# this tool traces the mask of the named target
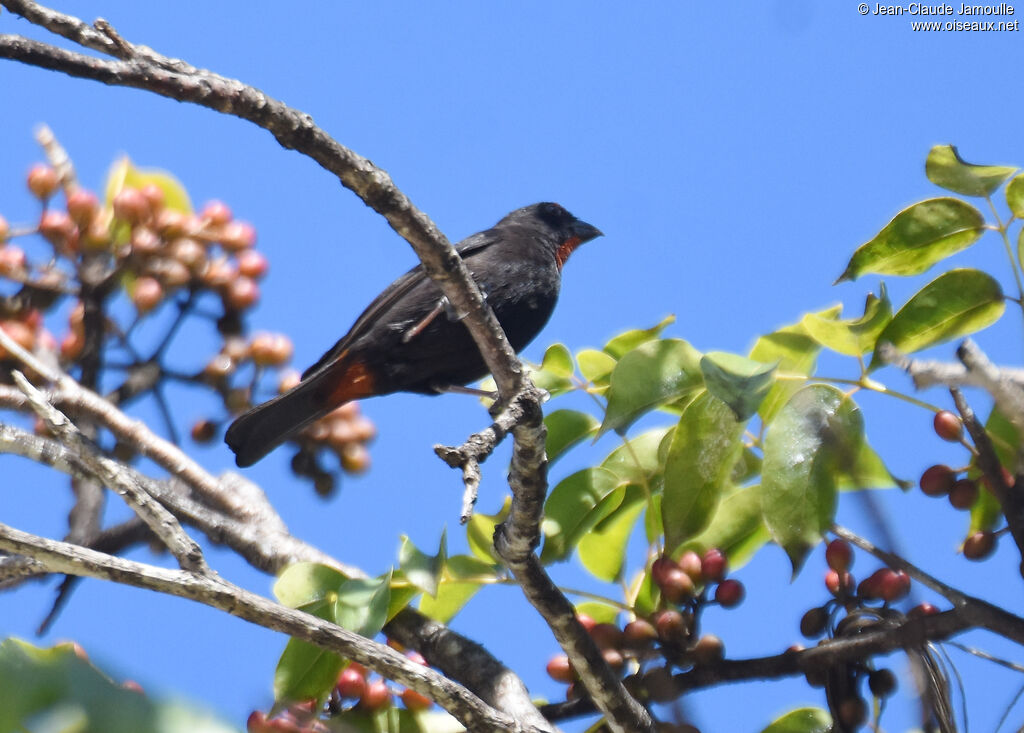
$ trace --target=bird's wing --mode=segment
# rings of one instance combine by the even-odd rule
[[[383,313],[387,312],[394,304],[416,287],[429,279],[423,270],[422,265],[417,265],[395,281],[373,300],[356,320],[348,332],[315,363],[303,372],[302,379],[306,379],[329,365],[343,354],[350,346],[354,342],[374,325]],[[455,246],[463,259],[492,245],[500,237],[500,232],[494,229],[490,229],[470,236]]]

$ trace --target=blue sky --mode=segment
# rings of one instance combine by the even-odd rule
[[[129,40],[245,81],[306,112],[339,141],[380,164],[453,241],[486,227],[514,208],[540,200],[556,200],[606,234],[577,252],[565,270],[561,302],[548,327],[524,355],[536,358],[555,340],[575,349],[602,344],[615,333],[677,315],[670,333],[706,350],[746,351],[757,336],[839,300],[855,315],[877,278],[832,287],[850,254],[907,204],[938,192],[923,176],[924,157],[934,143],[955,143],[969,161],[1024,165],[1024,143],[1017,131],[1024,107],[1016,90],[1020,33],[914,33],[908,17],[860,16],[856,3],[768,0],[758,3],[579,2],[305,3],[300,10],[235,1],[192,5],[96,0],[88,12],[106,18]],[[48,122],[72,155],[82,181],[98,187],[113,159],[125,152],[141,165],[169,169],[184,182],[196,203],[219,197],[255,226],[272,266],[254,324],[293,335],[296,366],[307,366],[340,336],[371,297],[416,260],[409,247],[376,215],[325,172],[248,123],[132,90],[116,89],[8,62],[0,63],[4,134],[0,146],[0,215],[27,222],[36,210],[21,181],[40,155],[31,138],[36,123]],[[434,442],[457,443],[487,419],[474,399],[399,395],[363,405],[381,433],[373,448],[374,469],[325,503],[289,478],[286,455],[276,453],[247,473],[266,487],[295,533],[347,561],[379,573],[393,562],[403,532],[424,548],[435,547],[444,525],[458,550],[459,478],[432,455]],[[152,693],[195,697],[241,725],[250,709],[268,706],[271,675],[284,639],[193,604],[87,580],[46,639],[75,638],[117,674],[140,680]],[[797,621],[809,598],[822,602],[819,555],[791,587],[783,553],[770,547],[738,575],[748,586],[748,602],[734,612],[709,614],[707,624],[736,656],[773,653],[798,640]],[[915,516],[904,543],[931,570],[993,600],[1019,607],[1020,585],[992,580],[1017,577],[1011,547],[979,566],[954,555],[964,521],[937,501],[885,495],[883,503],[895,517]],[[542,671],[556,643],[512,589],[487,590],[455,623],[525,675],[533,693],[557,698],[562,692]],[[869,437],[898,474],[913,478],[932,462],[964,458],[933,437],[927,414],[864,398]],[[824,703],[821,694],[796,683],[762,683],[745,688],[745,706],[726,705],[734,687],[696,696],[687,706],[705,730],[756,730],[789,706]],[[3,458],[0,517],[16,526],[59,537],[68,498],[64,483],[16,458]],[[960,655],[973,723],[991,730],[1020,681]],[[0,596],[0,634],[31,635],[53,596],[51,583]],[[1020,363],[1019,315],[1008,313],[1005,325],[980,338],[994,358]],[[214,548],[210,562],[227,577],[267,593],[271,581]],[[1007,273],[999,244],[988,236],[953,261]],[[502,501],[505,452],[488,463],[479,508],[492,512]],[[229,451],[219,445],[196,453],[215,472],[231,466]],[[842,520],[868,530],[856,500],[843,498]],[[187,399],[177,406],[184,422],[203,416],[210,406]],[[925,280],[886,282],[899,303]],[[0,33],[36,32],[3,12]],[[587,583],[572,565],[558,569],[564,583]],[[887,721],[895,731],[912,725],[906,709]],[[850,377],[850,365],[836,358],[824,366]]]

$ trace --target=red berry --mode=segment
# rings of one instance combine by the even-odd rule
[[[144,276],[137,279],[131,296],[133,304],[140,313],[144,313],[150,311],[160,303],[164,294],[163,287],[154,277]]]
[[[158,212],[164,208],[165,200],[165,194],[162,188],[153,183],[146,183],[139,191],[147,201],[152,212]]]
[[[678,564],[668,555],[659,557],[652,562],[651,569],[651,577],[654,583],[659,586],[663,586],[668,572],[673,569],[679,569]]]
[[[654,625],[657,630],[659,638],[663,641],[668,642],[679,642],[685,639],[689,632],[689,623],[686,618],[678,611],[669,609],[658,612],[654,618]]]
[[[575,678],[575,673],[569,660],[566,655],[558,655],[551,658],[545,667],[548,674],[553,680],[564,683],[571,683]]]
[[[954,413],[948,410],[942,410],[935,414],[933,421],[933,426],[937,435],[944,440],[951,442],[960,442],[963,432],[963,424],[961,418]]]
[[[920,485],[922,492],[929,496],[937,497],[947,495],[955,482],[955,473],[948,465],[936,464],[926,469],[923,473],[920,480]]]
[[[384,708],[390,703],[391,693],[385,682],[380,679],[376,679],[367,683],[366,687],[360,699],[360,703],[367,709],[372,711]]]
[[[697,641],[692,650],[692,654],[695,661],[699,664],[714,664],[721,660],[724,656],[724,644],[717,636],[710,634],[705,634]]]
[[[728,564],[726,556],[723,551],[717,548],[711,548],[706,551],[702,557],[702,573],[705,580],[711,582],[717,582],[722,580],[726,576]]]
[[[838,572],[835,570],[831,569],[826,572],[825,579],[826,588],[834,595],[849,594],[853,592],[855,588],[855,578],[848,572]]]
[[[200,218],[208,221],[211,225],[218,226],[223,226],[232,220],[233,216],[229,207],[225,203],[215,200],[205,204],[200,214]]]
[[[191,437],[194,442],[201,443],[208,443],[216,437],[216,423],[207,419],[202,419],[195,422],[191,429]]]
[[[677,566],[666,571],[664,581],[660,586],[664,598],[671,603],[676,604],[684,603],[693,597],[696,591],[694,583],[690,576]]]
[[[722,580],[717,587],[715,593],[715,600],[724,608],[731,608],[740,604],[745,596],[745,591],[744,587],[740,581],[733,579]]]
[[[354,699],[361,698],[366,688],[366,681],[363,669],[357,665],[350,664],[340,673],[337,681],[336,688],[339,696],[346,699]]]
[[[269,266],[266,257],[261,253],[252,249],[240,252],[237,257],[237,263],[240,274],[255,279],[259,279],[266,275]]]
[[[77,188],[67,195],[67,211],[71,218],[80,226],[84,227],[88,225],[94,218],[99,209],[99,203],[95,194],[87,189]]]
[[[965,541],[963,547],[963,551],[964,557],[970,560],[980,560],[984,559],[992,554],[996,545],[996,537],[994,533],[990,531],[978,531],[968,537]]]
[[[950,490],[948,497],[949,502],[955,509],[966,510],[971,508],[977,500],[979,493],[979,489],[975,481],[967,478],[963,478],[956,481]]]
[[[691,550],[686,550],[679,558],[678,565],[695,583],[699,583],[703,581],[701,557],[695,552]]]
[[[625,645],[632,647],[646,646],[656,640],[658,635],[657,631],[651,623],[645,619],[639,618],[626,624],[623,630],[623,641]]]
[[[40,234],[46,238],[51,244],[58,248],[72,250],[77,249],[78,231],[74,223],[66,212],[55,210],[47,210],[41,217],[38,228]]]
[[[834,539],[826,546],[826,561],[829,567],[834,570],[840,572],[846,571],[852,566],[853,560],[853,555],[851,546],[845,540],[839,539]]]
[[[121,684],[121,688],[130,691],[135,692],[141,695],[145,695],[145,692],[141,685],[137,681],[129,679],[125,679]]]
[[[0,329],[20,346],[27,351],[31,352],[35,349],[36,335],[33,329],[23,322],[15,320],[5,320],[0,322]],[[5,359],[10,356],[5,348],[0,347],[0,359]]]
[[[838,708],[838,717],[846,729],[851,730],[855,730],[861,727],[867,719],[868,715],[868,709],[867,705],[863,699],[856,696],[845,698],[840,702]]]
[[[236,251],[243,250],[254,246],[256,239],[256,232],[253,226],[246,222],[234,221],[224,226],[217,239],[225,249]]]
[[[4,217],[0,216],[0,243],[4,242],[8,239],[10,231],[10,227],[8,221]]]
[[[265,713],[261,711],[255,710],[248,716],[247,723],[247,733],[268,733],[274,729],[268,726],[268,721]]]
[[[30,169],[27,178],[27,184],[28,188],[33,195],[42,200],[50,198],[56,190],[59,184],[59,178],[54,168],[44,164],[37,164]]]
[[[601,649],[607,649],[616,648],[622,644],[623,638],[623,632],[617,625],[610,623],[598,623],[589,632],[596,645]]]
[[[433,701],[429,698],[411,689],[407,688],[402,691],[400,696],[405,707],[411,711],[420,711],[428,709],[433,705]]]
[[[903,598],[909,594],[911,581],[906,572],[891,570],[883,575],[880,587],[880,594],[882,599],[887,602],[894,602]]]
[[[861,582],[858,587],[857,592],[859,596],[866,600],[872,600],[881,599],[882,585],[883,580],[886,574],[891,571],[887,568],[882,568],[877,570]]]
[[[135,225],[145,222],[151,215],[151,204],[141,191],[131,188],[124,188],[114,197],[112,203],[114,213],[117,218],[131,225]]]
[[[593,618],[586,614],[579,613],[576,617],[579,622],[588,632],[592,630],[595,626],[597,622]],[[354,403],[347,403],[350,404],[356,404]]]
[[[234,309],[243,310],[253,306],[259,299],[260,294],[258,286],[252,279],[245,277],[239,277],[228,285],[225,295],[226,302]]]
[[[917,618],[937,614],[940,612],[938,608],[932,604],[927,602],[923,602],[912,608],[908,613],[908,617]]]
[[[618,671],[624,666],[625,660],[621,652],[616,649],[604,649],[602,652],[605,662],[614,670]]]

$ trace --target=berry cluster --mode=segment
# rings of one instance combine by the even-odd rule
[[[267,372],[276,373],[279,391],[296,385],[299,375],[286,369],[294,348],[283,334],[247,333],[243,321],[260,299],[259,281],[268,273],[268,259],[255,248],[256,232],[251,224],[236,219],[228,206],[215,200],[193,214],[183,189],[166,174],[137,171],[124,160],[111,175],[106,203],[67,174],[45,163],[33,166],[27,176],[27,188],[43,205],[37,225],[15,228],[0,216],[0,291],[0,329],[44,360],[57,360],[66,371],[79,371],[86,385],[95,388],[112,380],[105,374],[117,368],[124,373],[114,394],[122,404],[151,393],[168,413],[160,387],[170,380],[205,386],[218,394],[228,416],[238,414],[259,400],[253,394]],[[322,466],[321,454],[333,454],[342,471],[356,474],[370,467],[367,446],[376,433],[372,422],[360,415],[358,405],[350,403],[307,428],[296,440],[299,448],[292,465],[297,474],[310,478],[319,494],[330,495],[336,484],[335,473]],[[214,320],[221,346],[198,372],[173,368],[166,363],[171,342],[189,316]],[[191,428],[191,437],[199,443],[216,440],[225,422],[223,415],[199,420]],[[70,299],[67,325],[55,326],[51,312]],[[142,354],[133,337],[144,328],[146,342],[160,344],[151,354]],[[116,296],[125,294],[132,308],[117,308]],[[34,234],[46,241],[42,251],[31,241]],[[152,314],[169,310],[171,317],[155,318]],[[0,361],[12,358],[0,348]]]
[[[980,476],[980,486],[977,478],[981,473],[973,464],[965,469],[956,469],[944,464],[936,464],[927,468],[921,475],[919,484],[922,492],[929,497],[946,497],[952,507],[959,510],[970,510],[978,504],[983,485],[985,492],[989,490],[989,477]],[[994,552],[999,532],[985,528],[974,531],[964,540],[962,551],[965,558],[971,560],[983,560]],[[948,410],[943,410],[936,414],[933,421],[934,430],[938,436],[950,442],[963,442],[963,424],[960,417]],[[1003,481],[1009,488],[1014,486],[1015,478],[1007,469],[1001,468]]]
[[[624,681],[629,691],[643,701],[666,702],[676,699],[679,695],[672,678],[672,668],[715,664],[724,657],[724,643],[713,634],[698,634],[699,617],[702,610],[713,603],[731,609],[742,602],[745,592],[741,582],[727,577],[728,559],[720,549],[713,548],[700,555],[691,550],[686,551],[676,560],[666,555],[653,560],[649,576],[660,591],[661,605],[649,618],[637,617],[621,627],[612,623],[598,623],[584,615],[578,616],[580,623],[586,628],[611,668],[622,672],[633,671]],[[567,699],[573,699],[580,694],[576,673],[566,655],[555,655],[547,663],[547,672],[552,679],[568,684]],[[689,725],[674,726],[665,730],[697,731]]]
[[[875,570],[858,584],[850,571],[855,557],[851,546],[843,539],[835,539],[825,547],[825,559],[828,566],[824,581],[827,590],[833,597],[822,606],[809,609],[800,619],[800,631],[807,639],[830,638],[845,638],[901,622],[906,618],[938,613],[938,609],[930,603],[922,603],[904,613],[889,605],[909,596],[912,581],[904,571],[886,567]],[[896,678],[890,669],[875,669],[863,661],[832,669],[811,669],[806,672],[807,682],[813,686],[827,688],[833,713],[848,729],[855,729],[866,721],[869,708],[861,693],[861,682],[865,680],[872,695],[881,700],[889,696],[896,690]],[[871,604],[883,601],[879,607]],[[800,650],[799,644],[791,649]]]

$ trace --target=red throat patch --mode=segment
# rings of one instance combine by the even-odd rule
[[[581,243],[580,237],[570,237],[563,242],[558,248],[555,255],[558,268],[561,269],[571,254]]]

